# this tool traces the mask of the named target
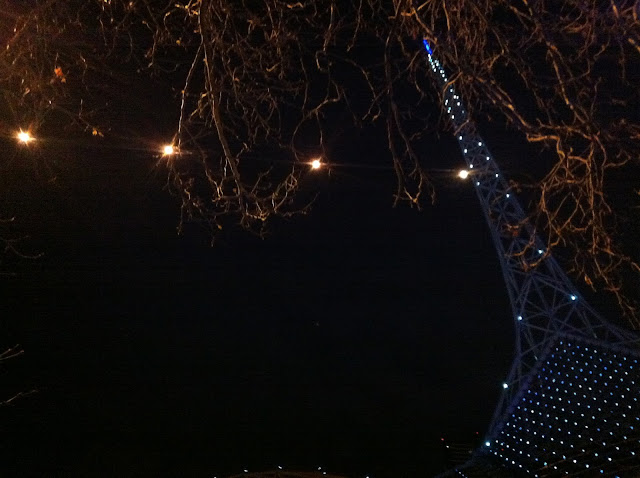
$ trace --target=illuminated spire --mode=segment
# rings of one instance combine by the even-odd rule
[[[424,44],[429,64],[443,97],[443,109],[454,130],[467,170],[473,172],[473,183],[496,248],[511,305],[513,321],[510,326],[516,329],[515,357],[511,369],[503,382],[500,398],[482,448],[476,454],[476,458],[491,453],[504,465],[535,476],[575,475],[593,472],[614,475],[618,470],[616,460],[623,462],[626,470],[640,470],[640,372],[637,364],[640,357],[640,339],[636,334],[606,322],[581,296],[529,222],[515,195],[469,116],[462,100],[449,80],[443,67],[434,56],[431,46],[425,39]]]

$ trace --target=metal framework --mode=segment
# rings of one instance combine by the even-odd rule
[[[433,52],[426,39],[424,43],[430,66],[442,93],[446,114],[452,125],[496,247],[511,305],[515,334],[515,356],[482,448],[477,452],[471,466],[483,455],[493,455],[513,473],[520,472],[537,476],[577,476],[595,471],[603,476],[625,470],[640,470],[640,435],[635,429],[639,416],[640,376],[638,369],[640,338],[635,334],[609,323],[590,307],[548,250],[545,242],[538,237],[509,185],[469,116],[462,101]],[[460,468],[457,476],[468,476]]]

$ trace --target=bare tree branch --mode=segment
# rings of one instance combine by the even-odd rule
[[[536,179],[516,186],[534,195],[531,221],[550,244],[570,253],[574,274],[592,288],[610,290],[634,328],[640,326],[631,277],[638,279],[638,259],[619,238],[618,223],[624,220],[638,221],[636,186],[621,186],[614,178],[638,173],[640,140],[639,87],[640,26],[637,0],[517,0],[359,0],[355,2],[259,0],[193,0],[178,2],[141,0],[37,1],[21,9],[4,0],[0,9],[3,48],[0,52],[0,89],[20,123],[41,126],[50,115],[63,113],[89,133],[109,131],[108,108],[101,108],[105,87],[127,69],[165,79],[176,86],[174,155],[163,157],[171,190],[182,200],[182,219],[207,223],[214,235],[229,224],[263,235],[270,220],[307,212],[310,202],[301,189],[310,159],[325,156],[336,117],[345,117],[355,126],[385,127],[390,160],[398,177],[395,201],[418,206],[433,193],[426,166],[424,135],[436,125],[426,113],[438,99],[419,45],[427,37],[474,118],[504,125],[553,159],[544,168],[535,156],[521,159],[521,169],[535,172]]]

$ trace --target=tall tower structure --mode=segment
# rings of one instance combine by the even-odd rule
[[[548,250],[545,243],[536,233],[465,108],[464,103],[447,77],[445,70],[435,57],[429,43],[425,39],[424,44],[430,66],[443,95],[445,113],[452,125],[496,248],[511,305],[511,321],[515,330],[515,351],[513,363],[503,382],[501,395],[483,444],[468,464],[451,472],[455,476],[468,476],[472,468],[495,466],[507,469],[506,476],[526,475],[543,477],[560,476],[640,476],[640,339],[636,334],[609,323],[591,308]]]

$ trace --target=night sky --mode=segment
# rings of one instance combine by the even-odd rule
[[[436,174],[438,189],[436,204],[418,212],[407,207],[392,208],[393,171],[367,168],[366,163],[382,164],[371,142],[344,143],[333,154],[344,163],[359,157],[360,166],[308,174],[303,188],[321,193],[310,215],[276,223],[265,241],[238,230],[228,231],[213,248],[207,232],[194,224],[177,236],[178,204],[163,188],[163,175],[151,153],[86,149],[65,158],[57,180],[46,182],[29,168],[10,194],[21,215],[15,230],[31,234],[24,246],[45,253],[39,260],[5,260],[3,267],[16,274],[2,277],[2,325],[6,343],[22,343],[26,354],[2,367],[5,394],[37,387],[38,393],[0,410],[3,425],[2,464],[8,475],[34,476],[107,474],[212,476],[226,473],[272,469],[279,464],[291,469],[324,469],[353,476],[395,477],[434,473],[445,466],[440,438],[468,442],[486,430],[511,356],[513,332],[498,262],[472,188],[454,177],[454,171]],[[426,152],[436,166],[461,164],[456,148],[444,141]],[[21,161],[37,152],[18,151],[13,161]]]
[[[273,469],[324,470],[354,478],[395,478],[433,475],[447,468],[443,443],[479,443],[489,424],[511,362],[515,332],[499,262],[472,185],[455,177],[463,161],[450,131],[432,132],[417,151],[436,188],[436,200],[419,211],[404,204],[392,208],[396,184],[383,131],[374,128],[364,132],[332,124],[325,169],[305,173],[301,187],[304,198],[319,194],[308,215],[275,220],[264,240],[232,227],[223,230],[212,247],[209,230],[191,222],[179,236],[180,201],[166,190],[167,173],[157,152],[176,133],[176,85],[127,84],[107,85],[122,109],[105,113],[109,122],[134,125],[127,134],[86,137],[61,124],[44,125],[35,144],[20,148],[9,133],[18,126],[0,122],[0,218],[16,217],[12,224],[0,223],[0,237],[23,237],[19,250],[42,256],[31,260],[8,253],[0,256],[0,351],[19,343],[25,354],[0,365],[0,402],[22,391],[38,391],[0,409],[0,476],[216,476]],[[506,177],[533,180],[549,165],[551,154],[523,144],[525,138],[483,122],[479,127]],[[440,108],[431,104],[434,125]]]

